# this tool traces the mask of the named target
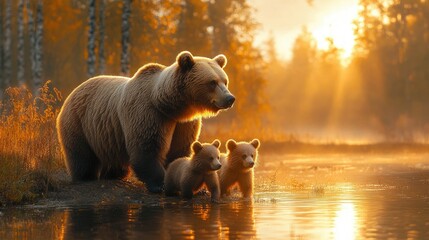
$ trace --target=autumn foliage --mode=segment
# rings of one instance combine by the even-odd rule
[[[52,87],[49,80],[40,90],[38,96],[33,96],[26,87],[7,88],[7,96],[1,104],[0,112],[0,202],[20,202],[24,200],[30,200],[42,192],[46,191],[53,183],[53,174],[57,173],[63,167],[63,163],[58,142],[56,135],[55,123],[62,97],[58,90]]]

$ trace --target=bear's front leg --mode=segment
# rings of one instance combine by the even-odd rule
[[[211,195],[211,201],[214,202],[218,202],[220,197],[220,192],[219,179],[217,173],[213,173],[211,174],[206,176],[205,182],[209,191],[210,191]]]
[[[145,183],[147,188],[149,192],[156,193],[160,193],[163,189],[165,170],[163,166],[163,154],[165,154],[166,142],[162,135],[156,133],[149,136],[152,138],[136,138],[139,140],[130,141],[128,151],[129,151],[130,159],[131,166],[134,172],[138,179]]]
[[[232,176],[223,175],[219,176],[218,174],[219,178],[220,188],[220,192],[222,197],[229,197],[231,194],[231,190],[233,183],[234,185],[234,179],[230,177]]]
[[[182,157],[189,157],[191,153],[191,147],[192,143],[198,139],[200,133],[201,125],[201,119],[199,119],[189,122],[180,123],[180,122],[176,124],[171,143],[169,151],[166,158],[165,166],[166,166],[176,159]]]
[[[161,193],[163,189],[163,183],[165,172],[163,165],[161,164],[160,157],[155,151],[151,150],[140,150],[139,152],[132,154],[131,159],[131,165],[135,174],[140,181],[144,182],[146,186],[148,191],[154,193]]]
[[[253,195],[253,172],[248,172],[248,173],[241,175],[238,180],[239,187],[242,193],[242,197],[245,198],[251,198]]]

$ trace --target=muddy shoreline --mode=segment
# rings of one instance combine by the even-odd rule
[[[45,194],[35,202],[25,206],[50,207],[63,207],[88,205],[109,204],[129,204],[133,203],[144,204],[152,204],[157,203],[162,196],[161,194],[152,194],[148,193],[143,183],[130,180],[98,180],[100,181],[82,182],[74,183],[70,181],[62,183],[60,187]]]

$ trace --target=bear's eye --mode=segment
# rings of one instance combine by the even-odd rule
[[[254,158],[254,156],[255,155],[251,154],[251,157]]]
[[[242,156],[243,159],[246,159],[247,156],[244,154]]]
[[[211,80],[210,82],[210,86],[214,88],[215,87],[217,86],[217,81],[215,80]]]
[[[218,155],[217,159],[219,160],[220,158]]]

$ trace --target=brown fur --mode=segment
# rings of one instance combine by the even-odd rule
[[[258,139],[255,139],[250,142],[238,142],[238,143],[231,139],[227,143],[227,154],[221,154],[221,160],[222,168],[218,172],[222,197],[223,196],[230,196],[230,190],[237,184],[242,192],[242,196],[246,198],[253,196],[254,176],[254,164],[256,164],[260,143]]]
[[[76,88],[67,98],[57,119],[58,136],[65,156],[67,168],[74,181],[91,180],[102,178],[112,179],[125,177],[128,173],[130,165],[138,178],[144,181],[150,192],[161,192],[165,171],[163,167],[175,158],[189,156],[191,144],[198,138],[201,126],[201,118],[215,115],[221,110],[231,107],[234,99],[226,87],[228,80],[220,62],[226,58],[221,54],[213,59],[201,57],[194,57],[188,52],[183,52],[178,55],[175,63],[168,67],[158,64],[148,64],[144,66],[131,78],[115,76],[100,76],[89,79]],[[220,92],[210,86],[212,80],[218,81],[218,86],[226,91]]]
[[[219,200],[220,193],[218,176],[216,170],[221,166],[219,160],[220,154],[219,150],[220,142],[217,140],[210,144],[203,144],[196,142],[192,145],[193,153],[190,158],[180,158],[171,163],[167,169],[165,177],[165,194],[168,196],[173,196],[180,192],[183,198],[192,198],[193,194],[197,192],[205,185],[206,185],[211,194],[211,197],[213,201]]]

